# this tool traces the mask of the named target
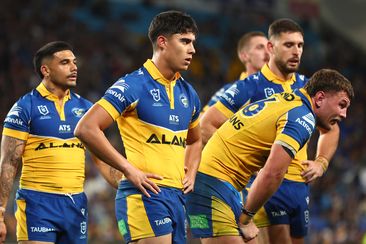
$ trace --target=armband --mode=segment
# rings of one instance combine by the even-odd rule
[[[243,207],[242,208],[242,213],[252,218],[253,218],[256,213],[254,212],[252,212],[248,210]]]
[[[323,156],[319,156],[314,160],[319,163],[320,163],[322,167],[324,172],[327,170],[329,164],[329,160],[325,157]]]

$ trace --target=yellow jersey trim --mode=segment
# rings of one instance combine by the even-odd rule
[[[276,84],[278,84],[282,85],[285,92],[289,92],[292,91],[291,85],[296,81],[296,77],[295,73],[293,74],[289,80],[284,80],[272,72],[269,67],[268,64],[266,64],[262,67],[261,71],[262,73],[266,78],[266,79]]]
[[[3,128],[3,135],[10,136],[10,137],[14,137],[14,138],[26,141],[28,137],[29,133],[28,132],[24,132],[20,131],[7,128]]]
[[[120,114],[116,108],[115,110],[115,107],[106,100],[103,98],[101,99],[96,103],[99,105],[104,109],[105,109],[108,114],[114,119],[112,120],[116,120],[120,115]]]
[[[234,113],[223,104],[222,105],[221,101],[217,101],[213,106],[216,108],[228,118],[230,118]]]

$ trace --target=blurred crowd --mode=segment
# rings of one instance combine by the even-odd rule
[[[159,12],[173,8],[160,4],[156,4],[154,0],[137,1],[139,4],[127,3],[132,1],[91,0],[59,1],[54,0],[18,1],[3,0],[0,4],[0,120],[3,121],[12,104],[21,96],[37,86],[40,81],[33,70],[32,59],[36,50],[49,41],[62,40],[69,42],[74,46],[78,61],[78,84],[76,92],[94,102],[98,100],[109,86],[121,76],[138,68],[152,53],[151,45],[147,37],[148,24],[153,16]],[[308,243],[362,243],[366,230],[366,167],[365,118],[364,107],[366,103],[366,54],[352,44],[346,37],[342,37],[317,18],[294,17],[305,30],[305,45],[300,72],[308,76],[319,68],[335,68],[352,81],[356,95],[346,119],[341,125],[341,136],[339,148],[325,176],[311,185],[311,223],[310,232],[307,238]],[[196,19],[200,32],[196,45],[196,52],[189,70],[182,75],[191,82],[199,94],[203,104],[208,101],[210,96],[227,81],[235,80],[243,69],[236,55],[236,44],[240,36],[247,31],[258,30],[266,33],[268,26],[276,16],[270,11],[273,1],[231,1],[230,5],[223,1],[216,1],[222,5],[220,13],[199,11],[194,9],[182,9]],[[85,190],[89,199],[89,235],[90,243],[123,243],[114,217],[114,204],[115,190],[109,187],[89,159],[87,165]],[[9,227],[8,241],[15,240],[15,221],[13,215],[13,202],[8,205],[6,220]],[[112,128],[106,132],[117,149],[123,152],[123,146],[116,128]],[[313,142],[309,152],[310,158],[314,156],[316,146]]]

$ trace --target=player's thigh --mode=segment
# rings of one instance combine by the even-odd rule
[[[168,234],[166,235],[154,237],[150,237],[139,240],[134,242],[129,242],[132,244],[171,244],[172,242],[172,234]]]
[[[19,241],[18,244],[55,244],[53,242],[49,242],[35,241]]]
[[[290,233],[290,229],[289,225],[281,224],[277,225],[272,225],[268,227],[268,229],[269,243],[274,244],[290,244],[292,243]]]
[[[239,228],[237,223],[241,212],[240,196],[233,186],[231,186],[224,182],[213,177],[198,172],[196,179],[194,191],[187,195],[187,199],[186,208],[191,232],[193,237],[198,238],[207,238],[225,236],[240,236]]]
[[[202,238],[201,239],[201,243],[204,244],[243,244],[245,243],[242,237],[240,236],[218,236],[220,237]]]
[[[304,242],[304,238],[302,237],[298,238],[292,237],[292,244],[302,244],[306,243]]]

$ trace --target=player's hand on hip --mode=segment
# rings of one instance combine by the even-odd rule
[[[126,178],[138,188],[142,193],[148,197],[150,197],[150,195],[147,190],[149,190],[156,194],[160,193],[160,188],[151,180],[149,179],[156,179],[161,180],[164,178],[160,176],[155,174],[149,173],[145,173],[131,165],[130,166],[126,171],[125,174]]]
[[[239,226],[241,230],[242,234],[242,236],[245,242],[247,242],[257,237],[259,230],[252,220],[251,219],[249,223],[244,225],[244,224],[239,223]]]
[[[0,222],[0,244],[6,243],[5,242],[7,231],[6,226],[4,220],[3,220],[1,221]]]
[[[324,170],[322,166],[322,165],[315,161],[310,160],[301,161],[303,166],[304,164],[305,168],[302,172],[301,175],[305,180],[306,183],[309,183],[314,180],[320,177],[324,174]]]
[[[182,184],[183,182],[183,190],[184,194],[186,194],[193,191],[194,187],[195,179],[195,174],[194,176],[188,175],[186,174],[184,178]]]

